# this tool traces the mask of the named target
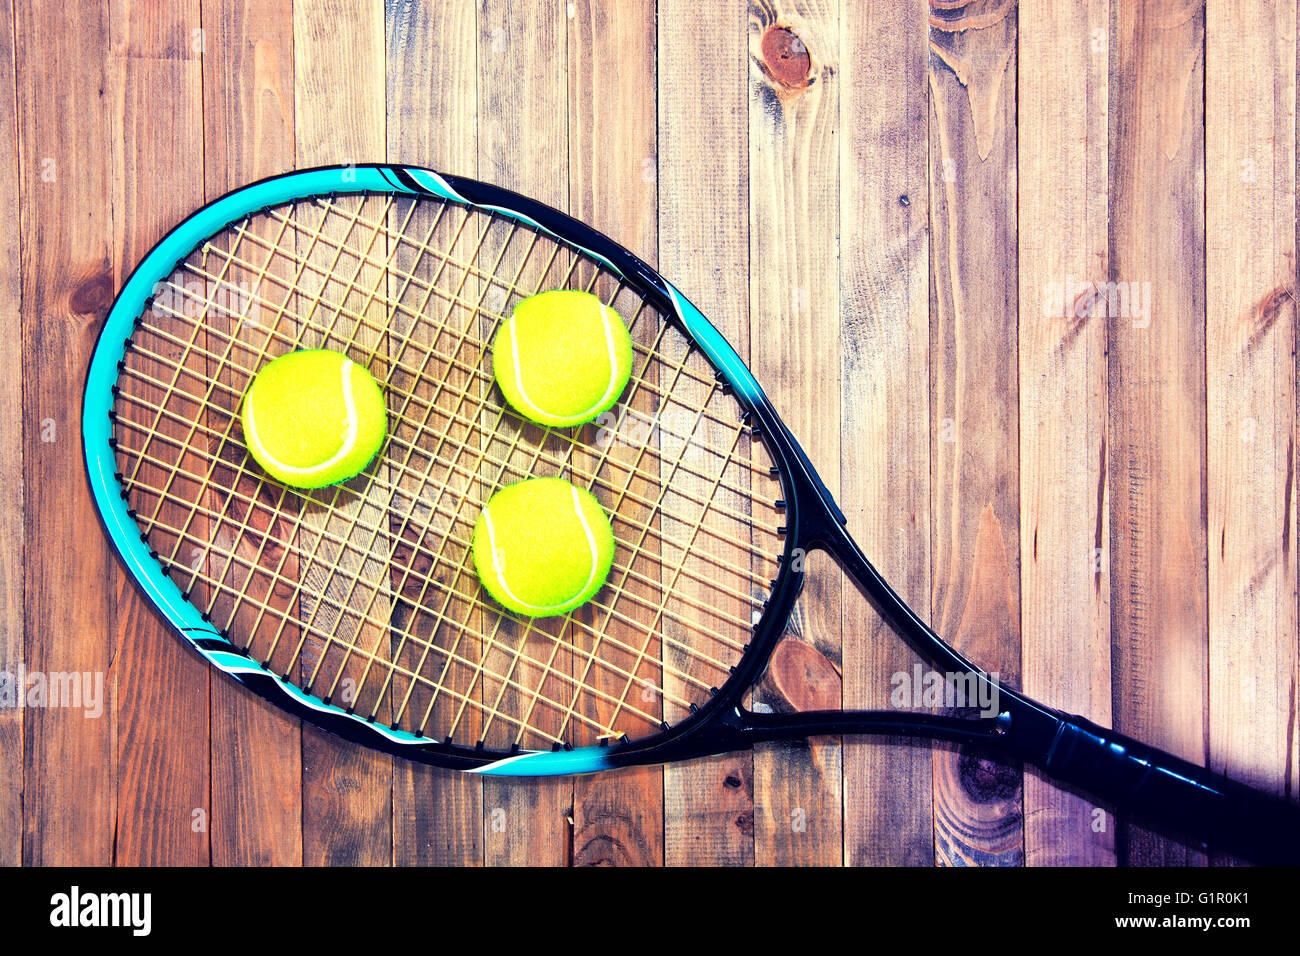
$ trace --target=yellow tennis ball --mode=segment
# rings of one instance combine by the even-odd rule
[[[494,494],[482,511],[473,532],[472,553],[477,572],[489,593],[502,605],[523,615],[545,617],[571,612],[592,598],[604,584],[612,565],[615,547],[610,521],[595,496],[561,478],[533,478],[510,485]]]
[[[499,329],[493,341],[494,373],[506,399],[522,416],[543,425],[566,427],[588,422],[613,407],[629,381],[632,367],[632,343],[621,316],[589,292],[556,289],[531,296],[516,305],[510,318]]]
[[[345,481],[362,471],[377,454],[386,436],[387,420],[383,393],[368,370],[341,354],[326,349],[291,352],[271,361],[258,372],[243,397],[241,421],[247,446],[254,459],[271,475],[287,485],[305,488],[319,488]]]

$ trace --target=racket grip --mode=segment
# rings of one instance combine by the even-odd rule
[[[1055,778],[1073,784],[1138,816],[1246,859],[1272,865],[1300,863],[1300,808],[1279,798],[1234,781],[1178,757],[1073,715],[1063,715],[1050,747],[1034,761]]]

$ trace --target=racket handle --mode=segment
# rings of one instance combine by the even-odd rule
[[[1072,784],[1149,820],[1249,860],[1272,865],[1300,863],[1300,807],[1217,774],[1205,768],[1075,716],[1063,715],[1054,739],[1046,752],[1032,760],[1055,778]]]

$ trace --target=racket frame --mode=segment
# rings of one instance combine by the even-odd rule
[[[802,585],[803,574],[789,558],[801,540],[802,503],[813,495],[842,522],[843,516],[741,358],[691,302],[647,264],[606,237],[558,210],[503,188],[418,167],[366,164],[316,167],[268,177],[236,189],[201,207],[160,239],[133,270],[114,301],[100,331],[86,375],[81,417],[86,477],[102,527],[138,587],[184,641],[217,668],[272,703],[339,736],[408,759],[465,770],[522,776],[588,773],[617,766],[658,762],[733,749],[748,713],[739,706],[744,692],[760,677]],[[513,750],[509,755],[399,730],[326,702],[278,676],[231,642],[186,595],[165,569],[136,524],[117,471],[111,416],[128,341],[153,299],[154,291],[201,243],[249,215],[310,197],[386,193],[445,201],[509,218],[548,234],[599,262],[630,285],[699,349],[731,389],[772,458],[783,489],[786,524],[785,553],[749,646],[727,681],[690,715],[652,736],[549,751]]]
[[[406,759],[489,774],[524,776],[579,774],[635,764],[659,763],[745,748],[759,741],[841,734],[889,734],[981,744],[989,752],[1035,764],[1057,779],[1126,806],[1168,830],[1194,834],[1262,862],[1300,861],[1300,813],[1294,805],[1083,719],[1047,707],[997,682],[948,645],[896,594],[849,535],[844,515],[738,354],[684,295],[636,256],[584,224],[548,206],[499,187],[418,167],[370,164],[320,167],[274,176],[234,190],[195,212],[160,240],[131,273],[105,319],[87,371],[81,420],[87,480],[105,532],[138,586],[182,638],[211,664],[275,705],[344,738]],[[509,218],[549,234],[602,263],[635,289],[702,352],[739,401],[754,436],[764,444],[781,485],[785,515],[784,551],[750,643],[725,683],[681,721],[643,738],[547,751],[518,750],[507,755],[397,730],[325,702],[275,675],[234,645],[185,595],[164,569],[133,519],[117,470],[110,416],[130,334],[150,303],[155,284],[167,278],[199,244],[249,214],[313,196],[392,192],[447,201]],[[743,706],[744,695],[762,675],[783,632],[805,578],[795,550],[830,552],[890,626],[924,659],[941,670],[974,675],[981,693],[996,694],[997,715],[974,718],[899,710],[754,713]]]

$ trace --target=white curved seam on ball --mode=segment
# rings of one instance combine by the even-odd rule
[[[613,395],[618,376],[617,351],[609,315],[614,311],[602,304],[601,311],[607,346],[607,351],[610,371],[606,391],[599,400],[585,411],[569,416],[558,416],[544,410],[534,403],[523,387],[520,358],[513,314],[507,321],[510,337],[516,389],[522,399],[534,412],[543,417],[562,418],[563,424],[554,427],[564,427],[585,422],[607,403]]]
[[[250,431],[250,444],[256,445],[274,465],[278,469],[291,474],[302,475],[318,472],[335,464],[351,453],[355,446],[359,425],[350,380],[350,372],[354,363],[345,357],[342,362],[342,389],[345,408],[346,429],[343,443],[338,452],[328,460],[317,465],[309,467],[292,466],[282,463],[267,451],[258,434],[255,422],[255,414],[253,405],[254,391],[250,390],[247,400],[248,408],[247,418]]]
[[[489,508],[485,506],[483,515],[488,537],[493,568],[496,572],[497,581],[510,599],[521,606],[534,611],[552,611],[564,606],[568,601],[552,605],[534,605],[522,600],[511,590],[506,582],[504,571],[497,562],[497,551],[494,527]],[[591,557],[591,569],[587,581],[577,593],[584,594],[595,580],[599,559],[599,553],[593,530],[583,514],[578,489],[574,486],[571,490],[573,495],[575,512],[587,538]]]

